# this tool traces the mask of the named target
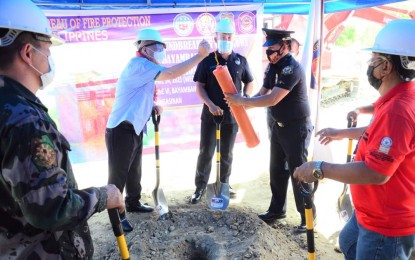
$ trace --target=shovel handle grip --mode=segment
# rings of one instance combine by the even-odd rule
[[[119,213],[117,209],[108,209],[108,212],[110,220],[113,230],[114,234],[116,237],[117,242],[119,249],[122,260],[126,260],[130,259],[129,254],[128,248],[126,242],[123,230],[121,224]]]
[[[161,116],[156,114],[156,112],[153,108],[152,113],[152,120],[154,125],[157,126],[158,126],[160,122]]]
[[[221,116],[213,116],[213,118],[216,124],[220,125],[220,123],[221,125],[224,119],[224,115],[219,115]]]
[[[348,121],[347,128],[356,127],[357,125],[357,120],[353,121],[352,118],[353,117],[350,117],[346,120]]]
[[[319,183],[317,179],[315,182],[314,180],[314,185],[313,189],[308,189],[304,188],[303,183],[299,181],[298,183],[297,181],[297,187],[298,185],[301,194],[305,197],[311,197],[316,191],[318,187],[318,183]]]

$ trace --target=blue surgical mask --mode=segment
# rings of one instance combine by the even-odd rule
[[[233,48],[233,41],[219,40],[218,39],[217,46],[218,44],[218,49],[219,53],[231,53]]]

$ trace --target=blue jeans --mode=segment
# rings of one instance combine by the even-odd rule
[[[347,223],[341,232],[339,238],[339,242],[340,248],[347,260],[357,259],[360,260],[365,260],[369,259],[378,260],[383,259],[387,260],[400,259],[408,259],[411,257],[411,253],[415,250],[415,235],[402,236],[398,237],[390,237],[369,230],[365,228],[358,223],[354,211],[351,218]]]

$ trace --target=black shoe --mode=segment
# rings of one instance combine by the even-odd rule
[[[125,215],[125,211],[123,214],[120,214],[120,219],[122,228],[124,232],[131,232],[133,229],[133,227],[128,220]]]
[[[196,189],[195,193],[192,195],[191,200],[190,200],[192,204],[195,204],[199,202],[203,196],[205,192],[205,189]]]
[[[303,233],[307,231],[306,220],[301,220],[301,221],[300,225],[294,227],[294,230],[299,233]],[[315,227],[317,223],[317,219],[315,218],[314,217],[313,223],[313,227]]]
[[[286,218],[286,213],[275,213],[268,211],[265,212],[258,215],[258,217],[262,220],[266,222],[270,222],[278,219],[282,219]]]
[[[154,208],[150,206],[146,205],[140,203],[140,201],[135,202],[137,203],[126,203],[126,211],[129,212],[133,212],[146,213],[153,212],[154,210]]]
[[[230,197],[231,198],[233,199],[237,197],[237,192],[232,189],[232,187],[229,187],[229,191]]]
[[[300,225],[294,227],[294,230],[298,233],[303,233],[307,231],[306,224],[306,223],[302,221],[300,224]]]

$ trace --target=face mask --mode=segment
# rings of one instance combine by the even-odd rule
[[[374,69],[383,64],[384,63],[381,63],[376,66],[368,66],[367,72],[368,80],[370,85],[378,91],[382,83],[382,79],[377,79],[373,74]]]
[[[268,49],[266,50],[266,54],[269,61],[272,62],[271,56],[273,55],[271,54],[277,53],[277,56],[281,56],[282,55],[281,51],[283,46],[281,46],[278,50],[274,50]]]
[[[153,59],[159,64],[161,64],[164,59],[166,58],[166,54],[164,49],[160,51],[153,51],[152,49],[148,49],[151,50],[153,53]]]
[[[166,55],[165,50],[161,50],[163,51],[154,52],[154,58],[157,62],[157,63],[161,64],[166,57]]]
[[[233,48],[233,42],[231,41],[218,40],[218,49],[219,53],[231,53]]]
[[[40,87],[41,91],[43,89],[53,81],[55,73],[55,65],[51,55],[48,56],[36,48],[32,46],[33,48],[34,49],[46,57],[47,57],[49,66],[49,71],[45,73],[41,74],[43,73],[41,72],[32,65],[30,64],[31,67],[41,75],[40,78],[42,83]]]

